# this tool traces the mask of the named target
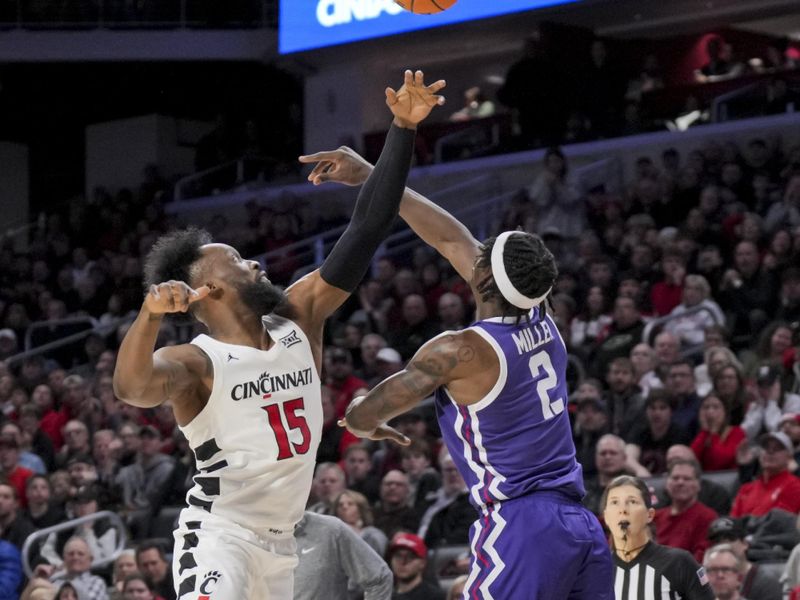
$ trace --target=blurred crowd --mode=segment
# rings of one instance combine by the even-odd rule
[[[657,160],[641,156],[623,194],[611,195],[602,186],[583,192],[559,148],[548,150],[538,173],[507,207],[497,231],[520,227],[542,235],[558,260],[560,273],[549,302],[570,354],[570,413],[578,456],[584,470],[588,506],[598,513],[601,491],[612,478],[625,472],[650,479],[658,498],[655,528],[658,542],[685,548],[700,558],[709,544],[726,540],[739,549],[746,597],[768,600],[800,584],[800,537],[794,525],[800,506],[800,397],[796,393],[800,313],[800,149],[756,137],[739,146],[711,141],[684,156],[670,148]],[[122,517],[133,547],[109,569],[91,570],[91,562],[112,554],[120,532],[103,519],[37,541],[28,553],[42,594],[72,587],[77,598],[175,598],[168,566],[173,520],[194,475],[194,459],[167,405],[145,410],[125,405],[114,396],[112,377],[118,344],[143,298],[141,260],[158,235],[174,225],[160,203],[160,178],[150,176],[138,191],[99,192],[41,220],[24,252],[7,243],[0,251],[0,552],[0,585],[21,585],[20,552],[25,539],[35,530],[110,508]],[[468,533],[475,516],[466,487],[442,443],[431,404],[424,403],[394,424],[414,441],[407,447],[360,441],[335,424],[351,400],[400,369],[423,343],[442,331],[466,327],[473,319],[472,293],[444,261],[422,245],[405,255],[379,257],[370,276],[328,324],[323,368],[325,421],[308,511],[336,516],[387,561],[400,598],[432,597],[462,583],[469,563]],[[240,227],[219,214],[205,224],[217,241],[231,243],[247,256],[275,250],[346,221],[346,216],[300,207],[285,210],[249,203]],[[201,330],[196,326],[176,323],[163,326],[159,345],[182,343]],[[287,285],[301,262],[288,251],[283,260],[267,266],[273,281]],[[81,340],[43,353],[19,353],[84,331]],[[786,563],[784,584],[758,566],[764,560]]]

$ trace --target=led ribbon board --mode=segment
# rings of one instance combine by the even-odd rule
[[[279,53],[285,54],[407,32],[562,4],[574,3],[582,0],[460,0],[452,8],[434,15],[416,15],[404,10],[391,0],[280,0],[279,15]]]

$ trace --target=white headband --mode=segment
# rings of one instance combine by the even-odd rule
[[[509,278],[504,265],[504,247],[509,237],[520,232],[512,231],[508,231],[498,235],[492,249],[491,258],[492,275],[499,291],[506,300],[514,306],[523,309],[530,309],[540,304],[547,296],[551,292],[552,287],[547,290],[544,294],[536,298],[531,298],[524,295],[516,289]]]

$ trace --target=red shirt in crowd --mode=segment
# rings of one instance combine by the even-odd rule
[[[736,518],[748,515],[759,516],[765,514],[771,510],[777,508],[796,514],[800,511],[800,479],[786,470],[767,480],[763,474],[757,479],[742,486],[736,496],[731,511],[731,516]]]
[[[704,471],[715,471],[733,469],[737,469],[736,454],[737,447],[746,439],[746,434],[740,426],[731,426],[723,439],[719,434],[711,433],[706,430],[701,430],[692,442],[691,447]]]
[[[654,520],[657,532],[657,542],[663,545],[683,549],[691,553],[701,564],[705,550],[710,546],[706,537],[709,525],[718,516],[716,512],[701,502],[697,501],[682,513],[672,514],[673,507],[669,506],[656,510]]]
[[[12,471],[5,476],[5,478],[11,486],[13,486],[16,491],[18,501],[21,508],[27,508],[26,487],[26,483],[29,478],[34,475],[34,472],[26,468],[17,465]]]
[[[677,306],[682,302],[683,285],[677,285],[661,281],[654,284],[651,290],[651,303],[655,314],[659,316],[663,316],[667,315]]]
[[[333,401],[337,419],[344,417],[346,409],[353,397],[354,392],[361,388],[369,388],[368,384],[364,381],[350,374],[346,379],[341,382],[331,381],[327,384],[333,393]]]
[[[52,410],[45,414],[41,419],[39,428],[50,438],[56,451],[60,450],[64,442],[62,433],[62,429],[71,418],[71,414],[68,408],[65,406],[58,411]]]

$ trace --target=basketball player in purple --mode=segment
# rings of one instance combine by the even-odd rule
[[[438,250],[470,284],[477,304],[477,321],[462,331],[444,333],[425,344],[401,371],[351,403],[341,424],[360,437],[393,440],[405,445],[410,441],[385,423],[435,392],[436,408],[445,443],[470,489],[471,501],[480,514],[471,531],[472,563],[464,597],[470,599],[613,600],[613,567],[610,552],[598,520],[579,503],[584,494],[581,466],[576,461],[567,411],[566,348],[553,319],[548,315],[544,304],[557,275],[555,260],[538,235],[510,231],[479,244],[462,224],[418,194],[406,188],[399,213],[421,238]],[[318,163],[308,178],[316,184],[331,180],[353,185],[363,182],[372,167],[349,148],[309,156]]]

